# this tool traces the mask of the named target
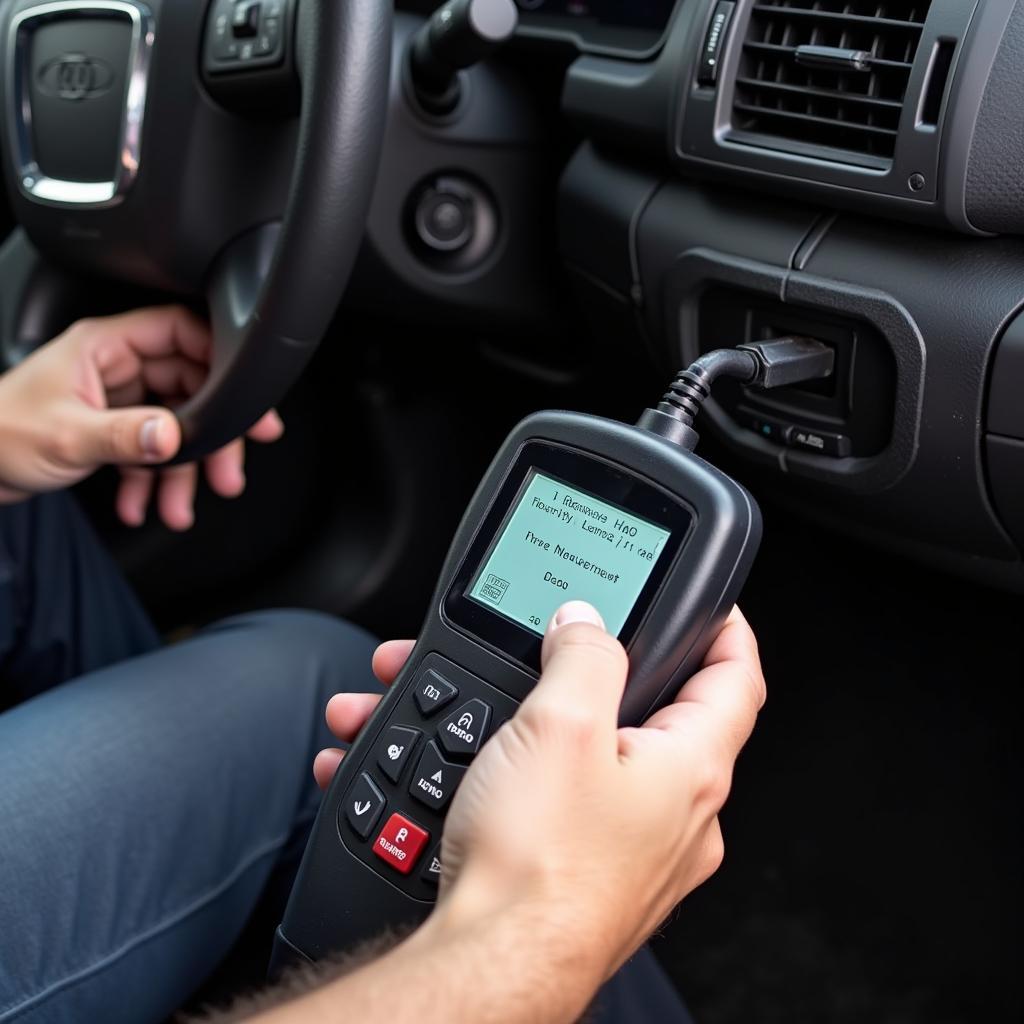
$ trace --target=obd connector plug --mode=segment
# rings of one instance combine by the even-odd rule
[[[828,346],[811,338],[794,336],[759,342],[746,343],[732,349],[717,349],[703,355],[677,376],[657,406],[646,410],[638,422],[639,427],[662,436],[692,452],[700,439],[693,422],[716,381],[719,377],[731,377],[750,387],[773,389],[831,376],[834,366],[834,350]]]

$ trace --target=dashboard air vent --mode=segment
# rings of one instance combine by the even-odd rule
[[[843,152],[874,164],[892,159],[912,67],[931,0],[755,0],[740,60],[733,107],[733,131],[791,142],[786,148],[801,152],[817,146]]]

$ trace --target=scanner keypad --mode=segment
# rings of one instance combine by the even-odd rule
[[[441,872],[440,858],[441,840],[445,813],[472,760],[494,732],[491,722],[505,723],[519,706],[514,699],[434,652],[421,661],[365,757],[339,808],[338,827],[343,843],[357,858],[411,896],[424,901],[435,900]]]

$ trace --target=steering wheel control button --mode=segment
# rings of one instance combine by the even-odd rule
[[[458,694],[457,688],[432,669],[428,669],[417,684],[415,692],[415,701],[420,711],[425,717],[429,717],[449,704]]]
[[[279,22],[273,18],[267,18],[264,22],[262,31],[256,45],[256,53],[263,55],[268,55],[273,53],[276,49],[279,36]]]
[[[446,761],[435,743],[431,741],[420,758],[410,786],[410,792],[413,797],[430,808],[439,811],[446,807],[466,772],[467,768]]]
[[[441,724],[438,735],[441,745],[449,754],[471,756],[476,754],[481,747],[491,713],[490,706],[478,699],[473,699],[462,705]]]
[[[442,865],[440,857],[442,844],[439,841],[435,846],[429,857],[424,862],[424,866],[420,876],[422,881],[430,885],[435,887],[439,885],[442,873]]]
[[[237,3],[232,14],[232,34],[238,38],[246,38],[258,35],[261,7],[261,3]]]
[[[344,807],[347,820],[354,831],[364,840],[368,837],[376,824],[385,806],[386,798],[367,773],[362,773],[347,795]]]
[[[279,64],[283,57],[283,27],[287,0],[215,0],[210,12],[206,38],[205,68],[209,72],[248,71]]]
[[[421,734],[418,730],[400,726],[392,726],[385,731],[378,748],[377,761],[384,774],[393,782],[397,783],[418,742]]]
[[[399,813],[393,813],[373,844],[373,850],[376,855],[402,874],[410,874],[429,838],[429,833]]]

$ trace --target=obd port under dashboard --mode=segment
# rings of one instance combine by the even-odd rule
[[[896,384],[896,363],[889,345],[875,328],[863,322],[817,311],[805,310],[741,289],[719,286],[704,292],[699,305],[699,333],[702,351],[789,335],[808,336],[832,347],[835,353],[835,369],[830,377],[770,391],[751,389],[731,380],[723,380],[714,394],[720,405],[741,426],[778,445],[836,458],[874,456],[888,447],[892,434]]]

